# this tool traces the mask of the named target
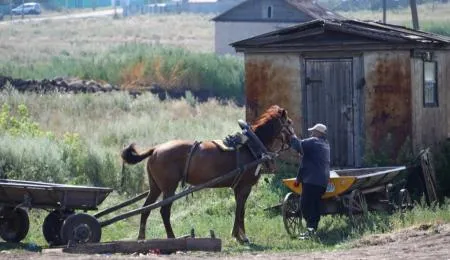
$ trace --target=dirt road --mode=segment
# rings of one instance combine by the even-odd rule
[[[87,18],[92,17],[113,16],[115,11],[112,9],[108,9],[110,10],[90,11],[76,13],[60,15],[47,15],[35,16],[29,15],[24,17],[24,19],[19,19],[20,16],[14,16],[14,20],[10,20],[10,16],[5,16],[3,21],[0,22],[0,25],[5,25],[17,23],[38,22],[48,20],[55,20],[72,19]],[[122,8],[117,8],[116,13],[121,14],[122,12]]]
[[[56,253],[4,252],[0,252],[0,259],[64,259],[71,260],[102,259],[180,259],[230,259],[234,260],[241,259],[262,259],[267,260],[284,259],[288,260],[293,259],[343,259],[347,260],[356,259],[368,259],[372,260],[389,259],[406,259],[410,260],[431,259],[439,259],[450,260],[450,224],[443,225],[423,225],[419,227],[411,228],[389,234],[375,235],[361,239],[351,244],[351,248],[332,251],[307,253],[303,252],[273,253],[264,253],[260,252],[232,255],[205,253],[180,253],[168,256],[151,254],[147,255],[124,256],[118,255],[76,255]]]

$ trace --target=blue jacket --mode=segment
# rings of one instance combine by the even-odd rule
[[[297,175],[297,179],[303,183],[316,185],[321,186],[326,188],[327,187],[330,175],[330,147],[328,141],[324,138],[311,137],[311,138],[301,140],[295,137],[291,137],[291,145],[293,149],[300,153],[303,153],[303,157],[302,159],[301,166]]]

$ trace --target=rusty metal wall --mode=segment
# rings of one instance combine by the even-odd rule
[[[397,158],[399,152],[407,140],[412,134],[412,113],[411,72],[410,51],[386,51],[384,52],[369,52],[364,54],[365,87],[364,122],[366,151],[369,149],[375,152],[382,152],[390,158]],[[390,152],[385,148],[389,148]],[[387,144],[387,147],[382,144]]]
[[[288,110],[288,116],[294,121],[294,128],[297,135],[301,133],[303,118],[301,113],[302,103],[301,80],[302,77],[300,59],[298,54],[245,54],[245,82],[246,104],[246,121],[251,122],[254,120],[269,107],[276,104]],[[286,161],[295,162],[298,160],[298,156],[292,150],[288,153],[284,153],[280,158]]]
[[[302,100],[301,91],[301,83],[300,60],[298,54],[245,54],[245,82],[246,104],[246,115],[247,121],[251,122],[259,115],[272,105],[276,104],[288,110],[289,115],[296,124],[295,129],[298,134],[302,126],[300,124],[303,119],[301,115]]]
[[[450,121],[448,117],[450,114],[450,106],[447,104],[450,97],[449,85],[450,73],[450,66],[447,65],[450,63],[450,54],[446,52],[440,52],[434,52],[434,56],[433,60],[437,62],[437,69],[438,73],[437,77],[438,103],[438,107],[424,107],[423,102],[423,74],[423,60],[420,58],[413,58],[411,62],[413,72],[412,79],[413,93],[412,91],[413,104],[412,108],[413,130],[413,145],[416,153],[424,148],[435,145],[439,142],[450,136]]]

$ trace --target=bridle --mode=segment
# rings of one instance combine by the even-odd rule
[[[278,153],[283,152],[290,149],[291,147],[290,141],[290,137],[294,135],[295,134],[292,126],[290,122],[283,122],[279,117],[278,121],[279,120],[281,127],[280,134],[276,139],[277,141],[277,139],[281,140],[281,144],[282,144],[279,150],[275,152]],[[286,137],[287,135],[287,139]]]

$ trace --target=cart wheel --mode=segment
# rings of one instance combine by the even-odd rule
[[[351,192],[348,199],[348,205],[346,205],[348,211],[348,215],[351,220],[354,224],[358,224],[358,223],[362,218],[363,217],[367,215],[368,210],[368,206],[365,197],[363,193],[357,189]]]
[[[282,206],[282,212],[284,225],[287,232],[292,238],[298,237],[303,230],[302,215],[300,204],[300,195],[295,193],[291,192],[285,196]]]
[[[412,200],[410,194],[408,190],[404,188],[405,189],[401,189],[398,194],[398,208],[401,212],[405,212],[407,210],[412,209],[413,205]]]
[[[0,237],[7,242],[12,242],[16,243],[19,242],[26,237],[29,229],[29,218],[27,212],[21,208],[3,207],[0,211]]]
[[[49,213],[44,220],[43,225],[43,234],[46,240],[50,246],[57,246],[62,245],[64,244],[61,237],[61,229],[64,222],[70,215],[74,214],[73,210],[60,211],[56,210]]]
[[[82,213],[78,213],[70,216],[65,220],[62,226],[61,231],[61,239],[63,244],[66,244],[70,241],[77,243],[95,243],[100,241],[101,237],[101,227],[99,223],[96,218],[90,215]]]

